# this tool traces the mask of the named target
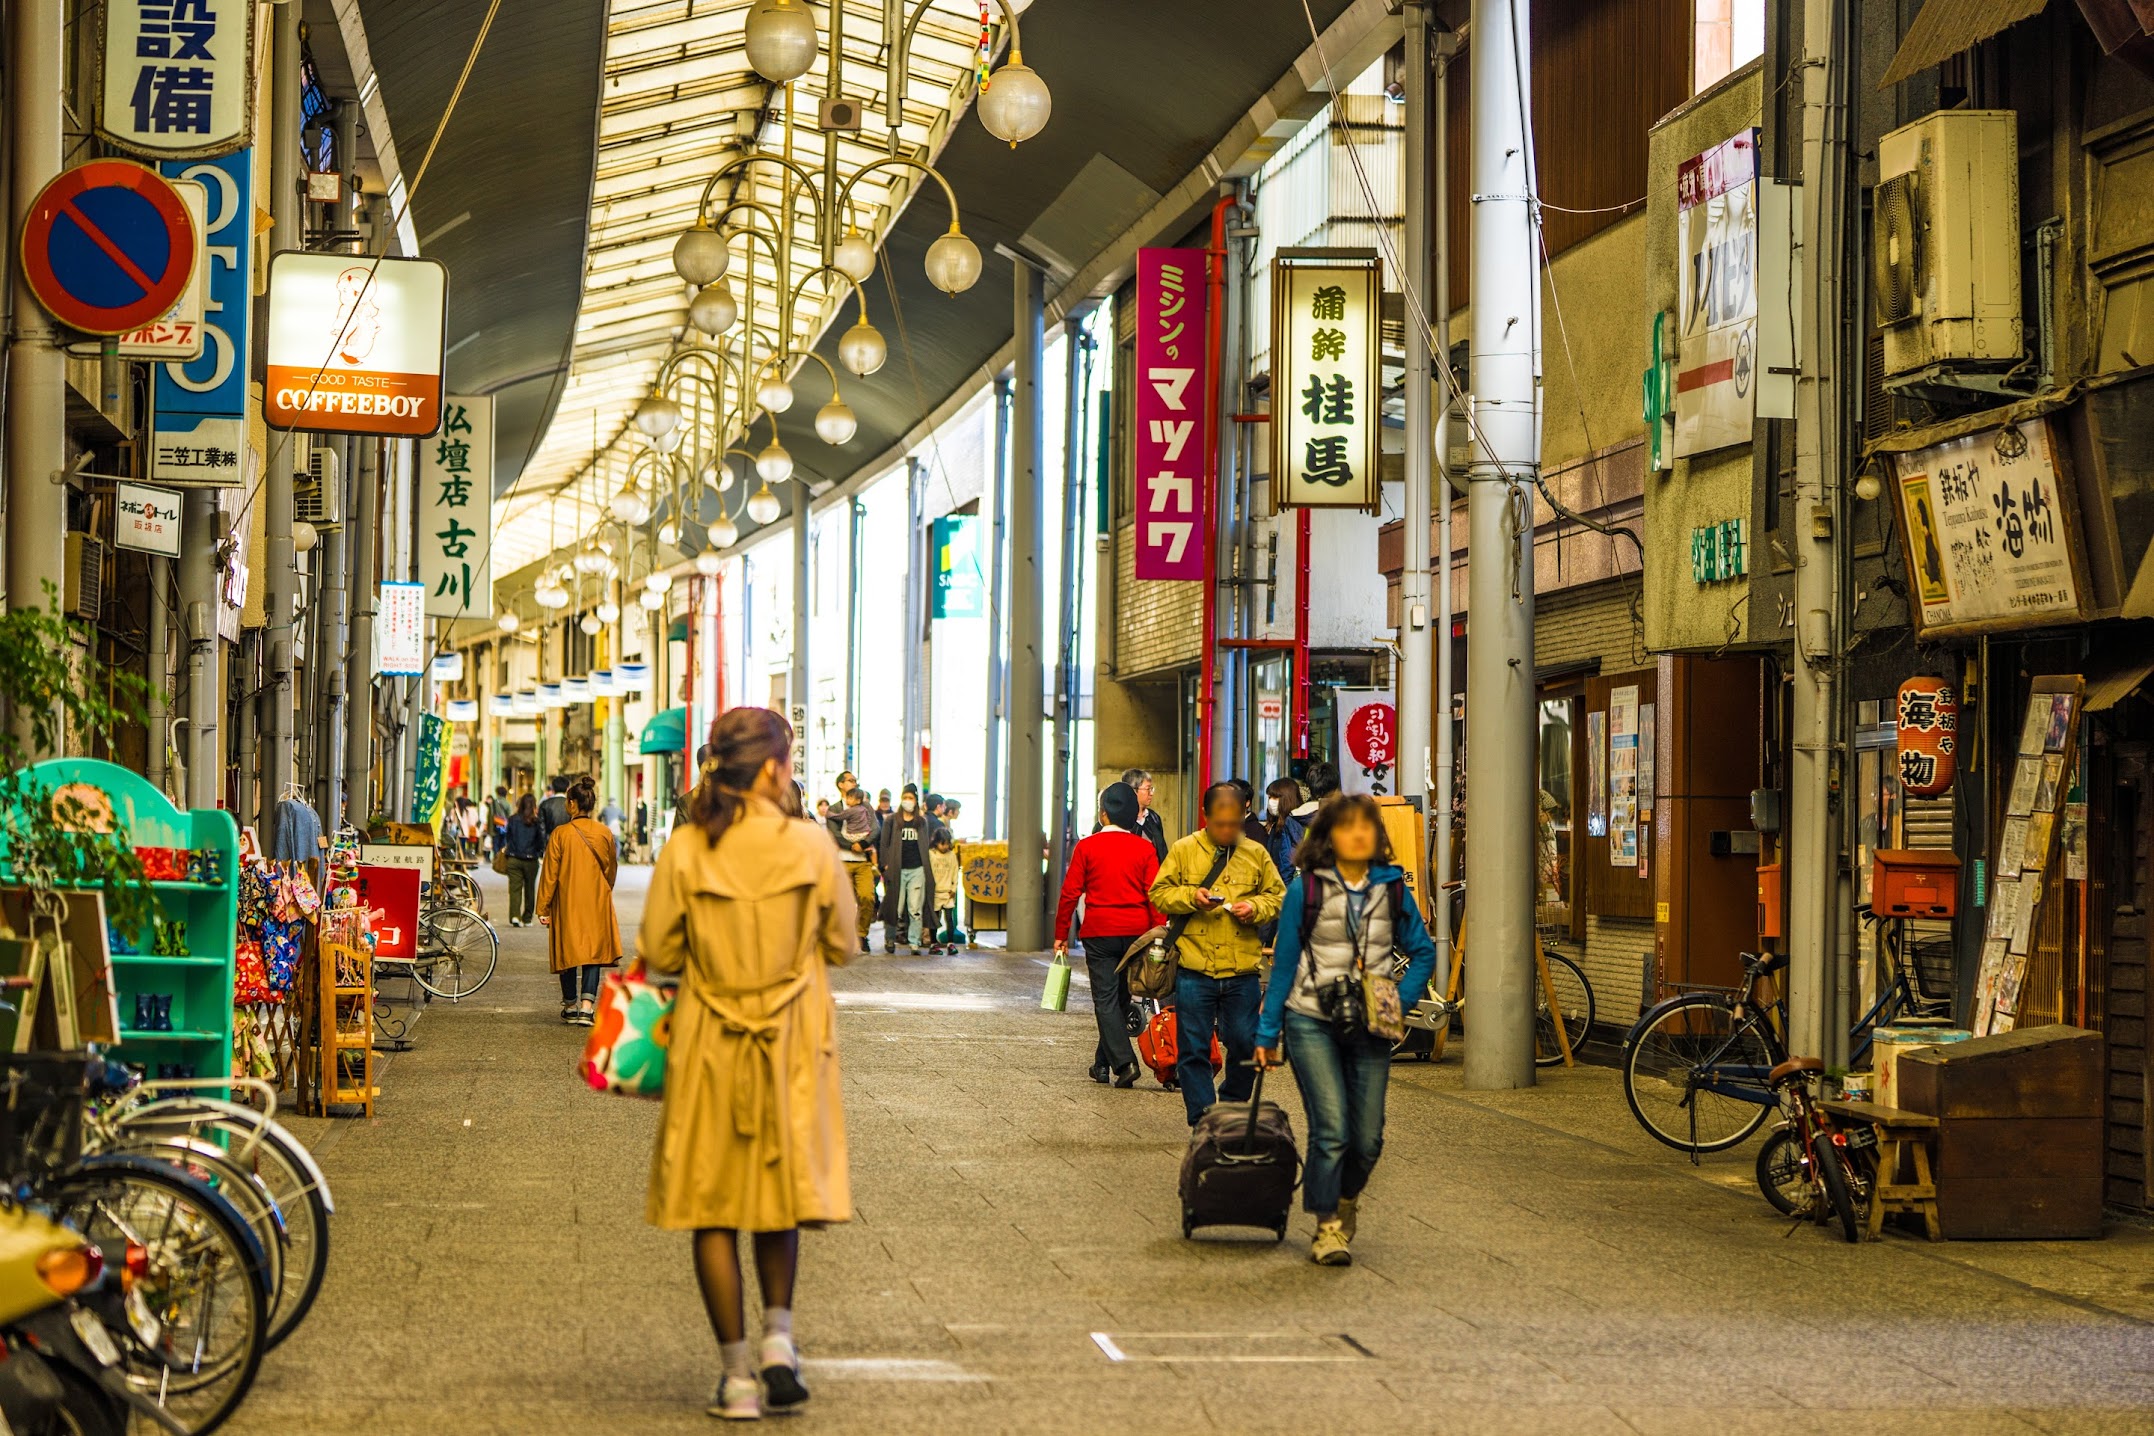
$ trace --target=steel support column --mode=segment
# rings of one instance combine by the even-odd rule
[[[1436,901],[1437,885],[1452,879],[1456,771],[1454,694],[1453,513],[1455,494],[1450,467],[1451,403],[1448,389],[1434,417],[1433,447],[1438,491],[1434,498],[1441,565],[1431,576],[1436,599],[1434,687],[1431,721],[1434,745],[1434,779],[1430,792],[1430,810],[1433,817],[1431,911],[1428,916],[1437,951],[1435,993],[1448,993],[1453,930],[1453,905],[1447,895]],[[1429,108],[1433,131],[1430,145],[1433,175],[1430,212],[1434,232],[1430,270],[1430,315],[1439,359],[1448,368],[1451,336],[1448,134],[1448,70],[1456,51],[1456,36],[1447,33],[1440,38]]]
[[[1428,792],[1433,698],[1431,607],[1431,551],[1433,438],[1430,324],[1428,160],[1430,68],[1428,49],[1429,10],[1423,0],[1406,0],[1404,7],[1404,145],[1405,211],[1401,281],[1406,291],[1404,401],[1403,563],[1400,592],[1400,669],[1396,686],[1398,791],[1405,796],[1425,798]]]
[[[347,647],[346,690],[349,696],[343,757],[345,792],[356,822],[362,825],[375,809],[371,787],[377,707],[375,683],[374,627],[377,604],[376,514],[381,483],[378,440],[363,438],[352,441],[354,453],[352,503],[346,517],[350,544],[348,580],[350,631]],[[393,784],[385,784],[380,807],[394,807]]]
[[[217,608],[221,600],[217,593],[215,556],[218,545],[218,507],[216,491],[194,489],[183,494],[180,573],[183,620],[188,642],[188,712],[187,780],[184,807],[204,809],[218,807],[224,777],[218,717],[223,707],[218,660]]]
[[[1007,940],[1010,951],[1034,951],[1047,947],[1048,929],[1043,863],[1046,836],[1044,825],[1043,637],[1044,601],[1040,553],[1044,541],[1042,481],[1044,417],[1041,377],[1044,342],[1042,273],[1027,262],[1014,261],[1013,324],[1014,342],[1011,481],[1009,487],[1011,589],[1008,626],[1009,795]]]
[[[11,609],[59,607],[64,582],[65,486],[58,480],[66,461],[66,365],[57,326],[30,290],[22,263],[13,262],[12,331],[7,337],[6,400],[6,599]],[[8,246],[16,246],[35,196],[60,172],[62,160],[62,101],[66,86],[63,52],[67,7],[58,0],[14,0],[8,7],[7,120],[10,180]],[[27,747],[29,730],[21,715],[14,715],[15,728]]]
[[[1011,385],[1008,376],[998,376],[994,383],[994,457],[991,472],[991,516],[986,520],[989,555],[989,579],[987,599],[988,703],[981,824],[982,838],[990,841],[1009,832],[1003,800],[1003,726],[1007,718],[1007,676],[1004,647],[1006,627],[1005,566],[1010,454],[1010,417]]]
[[[806,475],[796,472],[793,483],[791,523],[794,546],[792,652],[788,702],[793,711],[787,715],[798,726],[797,746],[804,760],[812,754],[810,696],[812,577],[811,508]],[[795,778],[812,794],[811,760],[798,763]]]
[[[266,670],[262,732],[262,780],[259,793],[258,832],[266,845],[273,837],[272,815],[294,773],[296,693],[293,676],[295,653],[293,621],[297,592],[296,554],[293,541],[294,489],[300,445],[294,435],[283,435],[272,442],[263,484],[264,524],[264,655]],[[267,125],[272,249],[304,249],[304,207],[298,193],[301,139],[300,4],[288,3],[271,7],[271,114]],[[267,303],[257,303],[257,373],[262,360],[259,339],[266,331]]]

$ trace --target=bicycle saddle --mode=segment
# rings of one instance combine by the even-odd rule
[[[1825,1064],[1822,1059],[1814,1057],[1796,1057],[1787,1060],[1772,1068],[1768,1074],[1768,1085],[1776,1086],[1787,1079],[1824,1071]]]

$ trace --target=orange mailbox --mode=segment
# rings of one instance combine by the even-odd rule
[[[1955,916],[1960,859],[1954,851],[1936,849],[1900,850],[1878,849],[1873,854],[1872,911],[1882,917],[1949,918]]]
[[[1764,864],[1757,866],[1758,935],[1760,939],[1778,939],[1784,936],[1784,922],[1785,908],[1782,863]]]

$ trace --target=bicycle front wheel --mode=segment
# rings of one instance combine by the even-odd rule
[[[1740,1144],[1760,1127],[1775,1105],[1764,1080],[1775,1062],[1753,1018],[1737,1019],[1731,1002],[1715,994],[1697,993],[1664,1003],[1636,1030],[1626,1047],[1622,1069],[1624,1093],[1634,1116],[1651,1136],[1670,1147],[1695,1153],[1722,1151]]]
[[[426,914],[421,923],[419,956],[413,965],[413,977],[430,993],[453,1001],[472,996],[492,976],[498,957],[498,938],[482,917],[467,908],[442,908]]]
[[[1594,1018],[1594,1000],[1591,987],[1581,969],[1569,958],[1555,954],[1547,954],[1549,982],[1538,991],[1535,1024],[1537,1066],[1561,1065],[1564,1050],[1557,1037],[1557,1022],[1559,1014],[1571,1053],[1578,1054],[1586,1041]],[[1554,989],[1555,1004],[1552,1009],[1549,998],[1549,987]]]

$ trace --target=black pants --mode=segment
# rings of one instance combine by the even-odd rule
[[[562,970],[558,974],[564,1003],[576,1002],[582,998],[594,998],[598,992],[606,967],[599,965],[585,965]]]
[[[1099,1037],[1093,1065],[1119,1069],[1135,1063],[1136,1057],[1128,1028],[1129,995],[1119,966],[1133,936],[1094,936],[1081,938]]]

